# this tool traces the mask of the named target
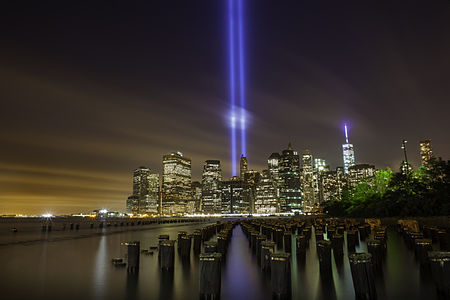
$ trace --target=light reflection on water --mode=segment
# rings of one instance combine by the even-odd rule
[[[141,241],[141,249],[156,245],[158,234],[169,234],[172,239],[176,239],[177,231],[186,231],[191,233],[205,224],[173,226],[169,224],[162,228],[140,231],[132,231],[115,234],[47,243],[43,242],[29,245],[15,245],[0,247],[0,254],[2,266],[0,274],[0,290],[5,299],[157,299],[165,300],[176,299],[198,299],[199,281],[199,269],[198,258],[192,254],[190,260],[184,262],[175,254],[175,268],[173,272],[161,272],[158,267],[157,252],[153,255],[141,255],[139,274],[127,274],[126,268],[114,268],[111,263],[112,257],[124,257],[126,249],[120,242],[137,240]],[[421,272],[414,258],[412,252],[408,250],[399,234],[393,230],[388,230],[388,250],[382,276],[378,277],[376,282],[379,299],[436,299],[436,294],[428,273]],[[354,299],[354,293],[346,246],[344,254],[341,264],[332,257],[333,277],[325,278],[320,275],[315,243],[315,235],[313,231],[305,260],[299,260],[293,251],[291,267],[292,275],[292,299]],[[226,260],[222,266],[222,300],[253,299],[271,299],[270,279],[261,273],[255,257],[251,252],[248,242],[240,227],[234,229]],[[357,253],[367,251],[366,243],[362,243],[356,249]],[[292,245],[295,252],[295,238],[292,237]]]

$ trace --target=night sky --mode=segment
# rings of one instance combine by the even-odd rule
[[[142,165],[161,173],[163,154],[179,150],[192,159],[194,180],[200,179],[204,159],[221,159],[225,177],[230,175],[229,129],[227,123],[229,93],[228,68],[227,1],[215,0],[145,1],[139,2],[97,1],[11,1],[0,8],[0,66],[0,213],[70,213],[102,208],[124,211],[126,198],[131,192],[132,169]],[[401,139],[408,139],[408,155],[414,167],[419,165],[419,139],[432,138],[434,154],[448,160],[450,155],[450,1],[390,1],[385,3],[361,1],[284,1],[246,0],[244,5],[247,108],[250,118],[247,135],[249,169],[262,170],[270,153],[284,150],[290,140],[295,150],[310,149],[314,157],[325,158],[332,169],[342,165],[343,122],[348,122],[357,163],[373,163],[379,168],[390,167],[397,171],[402,158]]]

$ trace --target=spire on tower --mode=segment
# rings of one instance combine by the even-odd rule
[[[346,143],[348,144],[349,142],[348,135],[347,124],[344,124],[345,134]]]

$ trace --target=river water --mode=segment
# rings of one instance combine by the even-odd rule
[[[174,240],[179,230],[190,233],[206,224],[192,224],[188,225],[169,224],[165,226],[141,231],[130,231],[98,236],[49,242],[0,246],[0,287],[1,299],[199,299],[199,259],[192,254],[190,262],[183,264],[176,253],[174,272],[168,274],[159,272],[157,253],[153,255],[141,255],[139,272],[136,276],[127,274],[126,268],[115,268],[111,263],[111,258],[125,256],[126,247],[119,245],[123,242],[137,240],[141,241],[141,249],[156,246],[158,235],[167,233]],[[408,250],[401,237],[395,230],[389,230],[387,256],[383,266],[382,275],[377,277],[376,283],[378,299],[436,299],[435,287],[429,274],[422,272],[414,258],[412,251]],[[227,254],[227,258],[222,268],[222,300],[255,299],[271,299],[271,290],[270,279],[261,273],[255,258],[250,251],[248,242],[239,225],[234,230]],[[349,263],[345,251],[343,264],[336,265],[333,257],[333,271],[332,280],[321,280],[315,246],[315,236],[313,232],[305,262],[298,262],[294,252],[291,263],[292,283],[292,299],[355,299]],[[360,252],[367,252],[366,244],[362,241],[355,251]]]

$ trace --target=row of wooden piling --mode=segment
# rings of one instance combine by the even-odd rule
[[[411,220],[406,221],[399,221],[399,230],[408,248],[414,252],[415,259],[420,265],[421,272],[431,275],[435,284],[439,298],[446,299],[450,299],[450,260],[449,235],[445,229],[432,226],[419,226],[417,221]],[[433,244],[439,247],[439,251],[437,251],[433,248]]]
[[[273,296],[278,299],[289,298],[291,293],[291,274],[290,267],[293,237],[295,237],[295,251],[298,260],[304,259],[313,233],[314,232],[321,276],[330,277],[332,273],[332,262],[331,255],[333,255],[337,265],[343,262],[344,247],[347,247],[355,294],[357,299],[377,299],[374,276],[381,274],[382,264],[387,254],[387,228],[380,224],[364,223],[353,220],[323,219],[314,219],[309,223],[294,218],[290,219],[253,219],[208,225],[189,234],[180,230],[176,240],[170,240],[168,235],[159,235],[158,258],[161,271],[172,271],[174,266],[175,243],[181,260],[189,259],[191,248],[200,259],[200,299],[210,298],[214,299],[220,297],[222,263],[226,260],[226,255],[233,228],[239,223],[248,240],[251,251],[255,256],[262,272],[271,277]],[[440,294],[450,297],[450,252],[432,251],[433,235],[436,242],[445,247],[445,241],[441,242],[442,230],[433,228],[423,228],[423,232],[413,232],[400,227],[403,236],[408,247],[413,250],[418,261],[430,269]],[[128,244],[128,272],[134,272],[139,266],[139,254],[139,241]],[[355,253],[360,241],[367,240],[368,253]],[[216,241],[210,241],[214,235],[218,235]],[[323,239],[326,232],[327,240]]]
[[[149,220],[127,221],[102,221],[92,222],[87,225],[87,228],[91,229],[109,227],[117,227],[136,226],[140,226],[156,224],[175,223],[182,223],[203,222],[206,220],[202,219],[193,219],[187,218],[185,219]],[[69,230],[79,230],[84,223],[67,223],[53,222],[49,220],[41,223],[41,232],[50,232],[54,230],[62,231]],[[17,233],[17,227],[15,231]]]

